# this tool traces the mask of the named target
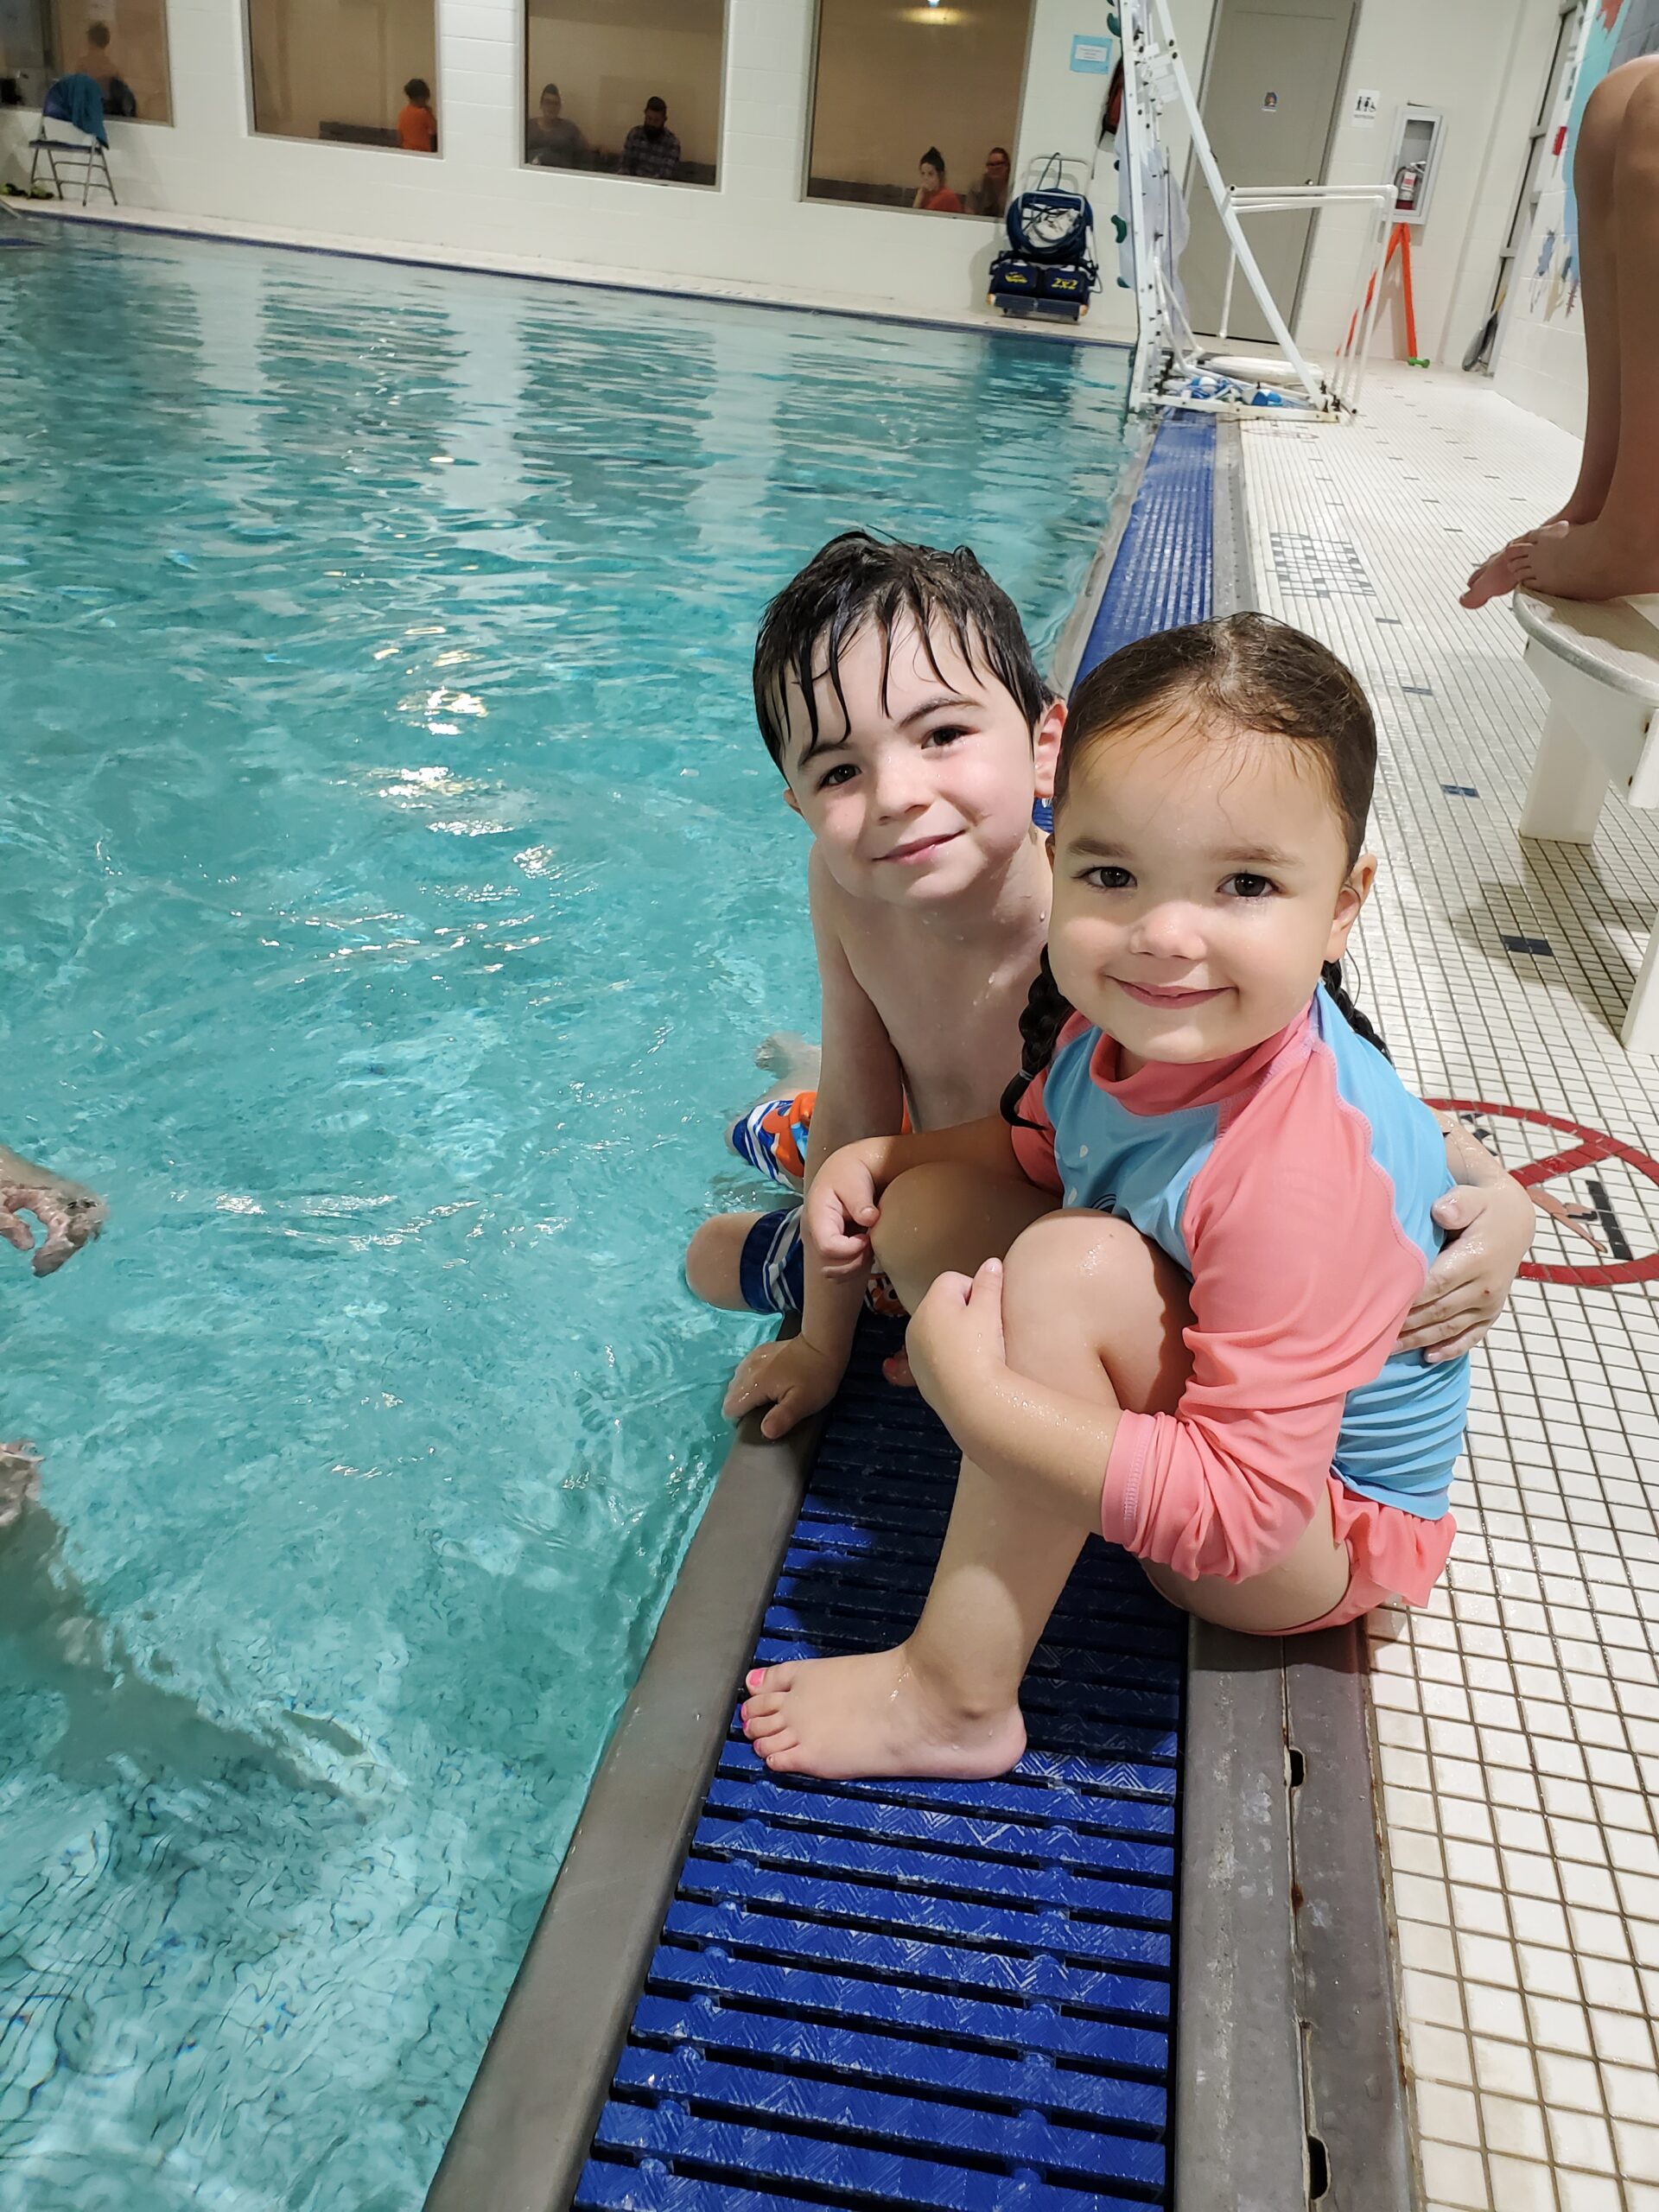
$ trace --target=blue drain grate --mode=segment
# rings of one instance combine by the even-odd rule
[[[1014,1774],[993,1783],[824,1783],[767,1775],[734,1724],[703,1807],[574,2202],[589,2212],[757,2212],[763,2207],[936,2207],[938,2212],[1128,2212],[1167,2203],[1179,1748],[1186,1629],[1123,1554],[1090,1544],[1036,1655],[1022,1694],[1031,1746]],[[868,1324],[827,1429],[756,1655],[759,1661],[884,1647],[905,1633],[919,1611],[943,1536],[956,1477],[955,1448],[920,1399],[883,1385],[878,1362],[898,1332]],[[1214,418],[1178,414],[1162,423],[1079,671],[1140,634],[1208,615],[1211,601]]]
[[[1032,1746],[1014,1775],[993,1783],[830,1783],[767,1776],[734,1726],[712,1783],[575,2201],[579,2207],[734,2212],[760,2205],[1129,2208],[1166,2203],[1179,1737],[1185,1630],[1123,1554],[1090,1545],[1031,1669],[1024,1700]],[[897,1337],[868,1328],[828,1432],[758,1649],[759,1661],[881,1647],[915,1618],[936,1560],[954,1485],[955,1451],[925,1404],[882,1383],[878,1362]]]

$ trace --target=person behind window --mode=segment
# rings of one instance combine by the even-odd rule
[[[970,187],[966,196],[968,213],[1000,220],[1007,213],[1012,161],[1007,149],[996,145],[988,152],[981,181]]]
[[[681,160],[681,145],[677,135],[667,128],[667,108],[662,98],[653,96],[645,105],[643,122],[632,127],[626,136],[620,165],[620,174],[669,181],[675,176]]]
[[[424,79],[416,76],[408,81],[404,88],[407,104],[399,114],[397,124],[398,142],[403,149],[426,154],[436,154],[438,140],[436,118],[430,105],[431,90]]]
[[[544,85],[540,98],[538,114],[528,118],[525,133],[525,162],[550,168],[582,168],[591,166],[592,154],[588,140],[575,123],[563,114],[561,93],[557,84]]]
[[[88,25],[85,49],[70,73],[88,76],[98,87],[107,116],[129,118],[137,116],[137,100],[130,89],[118,73],[111,49],[111,32],[107,25],[99,21]]]
[[[919,168],[920,182],[912,203],[914,208],[928,212],[961,213],[964,212],[963,200],[957,194],[947,188],[945,165],[943,156],[936,147],[930,147],[921,158]]]
[[[95,82],[107,103],[110,89],[117,76],[111,49],[111,32],[108,25],[97,21],[87,27],[84,52],[74,64],[73,71],[65,73],[87,75]]]

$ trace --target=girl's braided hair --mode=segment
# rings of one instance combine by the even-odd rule
[[[1079,758],[1096,740],[1144,722],[1160,709],[1179,705],[1198,724],[1279,735],[1316,751],[1345,836],[1349,867],[1359,858],[1375,782],[1377,741],[1370,706],[1353,674],[1328,649],[1305,633],[1263,614],[1245,613],[1151,634],[1117,651],[1090,673],[1073,693],[1056,774],[1054,804],[1058,816]],[[1001,1102],[1004,1118],[1018,1124],[1020,1103],[1031,1082],[1046,1070],[1072,1008],[1059,992],[1046,950],[1020,1021],[1022,1065]],[[1323,985],[1355,1032],[1389,1058],[1387,1045],[1344,988],[1339,963],[1331,961],[1322,969]]]

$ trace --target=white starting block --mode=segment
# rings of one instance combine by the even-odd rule
[[[1547,692],[1549,706],[1518,829],[1522,836],[1586,844],[1592,842],[1610,781],[1634,809],[1659,809],[1659,597],[1593,603],[1554,599],[1517,589],[1511,605],[1526,635],[1525,660]],[[1624,1046],[1630,1052],[1659,1053],[1659,925],[1656,921],[1621,1031]]]

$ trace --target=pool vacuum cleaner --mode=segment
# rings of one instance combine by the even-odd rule
[[[1091,294],[1099,287],[1098,268],[1090,252],[1094,213],[1084,193],[1066,187],[1063,160],[1055,155],[1044,162],[1036,187],[1019,194],[1009,204],[1005,218],[1010,245],[992,261],[988,302],[1012,317],[1043,317],[1075,322],[1086,312]]]

